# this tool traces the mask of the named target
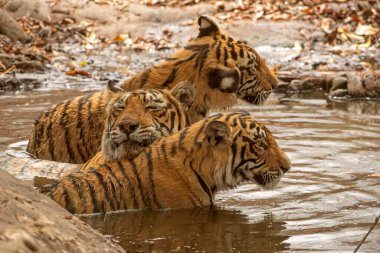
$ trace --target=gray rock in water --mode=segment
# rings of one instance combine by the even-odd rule
[[[346,89],[337,89],[335,90],[334,90],[329,93],[329,97],[332,98],[346,98],[348,95],[348,90]]]
[[[302,89],[302,81],[300,80],[292,80],[288,86],[288,91],[293,92],[301,91]]]
[[[347,73],[347,87],[349,95],[350,95],[353,97],[365,97],[365,93],[366,93],[365,87],[364,87],[360,76],[355,73]]]
[[[311,77],[302,81],[302,90],[307,90],[326,89],[326,81],[324,77]]]
[[[331,86],[329,90],[329,92],[331,92],[340,89],[346,89],[347,87],[347,78],[342,76],[340,76],[333,78],[331,81]]]
[[[380,72],[378,73],[372,73],[368,74],[363,77],[363,85],[365,88],[365,92],[366,96],[371,97],[380,97]]]

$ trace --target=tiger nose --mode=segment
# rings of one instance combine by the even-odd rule
[[[280,164],[280,166],[284,173],[290,170],[291,166],[291,162],[287,155],[284,152],[283,156],[279,162]]]
[[[278,87],[278,79],[276,77],[272,77],[270,81],[272,88],[273,89]]]
[[[119,129],[126,134],[130,134],[134,132],[139,126],[139,123],[135,121],[131,120],[125,120],[119,124]]]

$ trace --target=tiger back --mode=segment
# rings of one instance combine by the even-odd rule
[[[34,149],[36,157],[47,160],[56,160],[71,163],[85,163],[102,149],[103,157],[107,160],[135,157],[142,149],[158,138],[180,130],[186,126],[187,122],[185,113],[195,98],[196,88],[192,83],[185,81],[180,83],[171,90],[160,90],[154,89],[138,90],[127,92],[109,83],[106,97],[100,100],[107,108],[105,113],[98,113],[96,109],[100,104],[89,107],[78,106],[82,109],[74,113],[72,106],[91,97],[92,95],[68,100],[55,106],[51,111],[42,114],[35,124],[31,139],[28,145],[28,149]],[[71,117],[78,117],[75,129],[67,119]],[[88,119],[90,115],[98,119],[81,120],[79,116]]]
[[[161,63],[138,73],[123,84],[123,88],[127,90],[146,89],[165,89],[174,87],[177,83],[188,80],[194,83],[197,87],[197,96],[186,113],[190,124],[204,118],[211,109],[217,110],[229,107],[236,103],[236,98],[240,98],[252,104],[263,104],[277,84],[277,80],[264,61],[253,48],[242,42],[236,40],[221,31],[216,23],[210,18],[206,16],[200,16],[198,20],[199,32],[197,37],[189,40],[188,45]],[[73,99],[56,105],[39,118],[33,129],[27,151],[37,158],[64,162],[81,163],[88,160],[100,144],[99,138],[102,134],[102,123],[105,117],[108,98],[108,93],[104,91]],[[71,152],[68,148],[75,148]]]
[[[271,189],[277,185],[281,178],[291,167],[289,159],[279,146],[269,130],[247,113],[231,113],[212,116],[196,123],[175,134],[161,138],[145,149],[134,159],[109,162],[95,166],[87,166],[85,170],[73,173],[46,187],[41,191],[72,213],[93,213],[127,209],[143,209],[190,208],[208,206],[212,205],[214,195],[219,191],[233,188],[243,183],[255,183],[267,189]]]

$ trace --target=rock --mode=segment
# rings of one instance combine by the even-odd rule
[[[288,88],[289,82],[286,82],[280,79],[278,81],[278,87],[277,85],[276,90],[284,91]]]
[[[45,38],[45,39],[51,36],[52,32],[51,28],[49,27],[45,27],[41,29],[38,33],[38,34],[41,38]]]
[[[347,78],[342,76],[339,76],[332,79],[330,87],[328,91],[330,92],[333,91],[340,89],[346,89],[347,87]]]
[[[380,72],[378,73],[374,73],[366,74],[363,78],[363,83],[365,90],[365,92],[366,96],[371,97],[380,97]]]
[[[325,39],[325,34],[324,32],[320,30],[317,30],[313,32],[309,35],[311,40],[322,41],[326,40]]]
[[[329,93],[329,97],[332,98],[344,98],[348,96],[348,90],[346,89],[335,89],[337,90],[333,90]]]
[[[120,246],[112,243],[103,235],[93,229],[78,218],[72,215],[49,198],[39,193],[24,182],[15,178],[4,171],[0,171],[0,252],[4,253],[17,252],[38,252],[42,253],[53,252],[106,252],[110,253],[125,252]]]
[[[302,81],[300,80],[292,80],[288,86],[288,91],[293,92],[297,91],[301,91],[302,89]]]
[[[330,91],[332,80],[337,76],[335,75],[327,75],[325,76],[326,90],[327,92]]]
[[[33,60],[23,60],[25,61],[15,62],[13,65],[17,67],[17,69],[21,69],[25,71],[31,72],[39,70],[41,71],[44,70],[44,67],[41,62]]]
[[[14,75],[15,76],[9,74],[0,76],[0,90],[6,91],[23,90],[29,90],[35,88],[39,88],[45,81],[49,79],[49,76],[46,74],[35,74],[37,73],[30,74],[18,73]],[[1,165],[1,160],[0,162],[0,167]],[[0,170],[2,169],[1,167]]]
[[[31,72],[44,70],[44,66],[42,65],[41,61],[35,60],[31,60],[25,56],[23,55],[0,54],[0,59],[1,63],[7,67],[5,68],[11,68],[9,67],[14,66],[18,69],[20,69],[24,71]]]
[[[348,73],[346,74],[347,78],[347,87],[349,95],[350,95],[353,97],[365,97],[365,87],[364,87],[360,76],[354,73]]]
[[[325,78],[321,77],[311,77],[302,81],[302,90],[307,90],[326,89],[326,83]]]
[[[13,17],[17,18],[27,16],[27,17],[31,17],[42,21],[47,21],[48,23],[51,19],[50,14],[50,8],[47,2],[43,0],[9,0],[5,6],[4,6],[6,10],[12,13]]]
[[[297,91],[310,91],[318,89],[325,89],[326,85],[326,82],[324,77],[307,77],[306,79],[302,80],[298,80],[296,79],[292,80],[288,86],[288,91],[292,92]]]
[[[19,24],[5,11],[1,9],[0,10],[0,34],[3,34],[7,36],[14,41],[15,41],[19,40],[24,42],[30,40],[30,36],[27,35],[23,30]]]

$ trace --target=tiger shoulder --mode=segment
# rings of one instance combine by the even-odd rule
[[[210,109],[223,109],[232,105],[236,102],[236,98],[240,98],[252,104],[263,104],[277,84],[276,78],[260,55],[251,47],[245,43],[234,39],[226,33],[222,32],[216,23],[210,17],[202,16],[198,18],[199,33],[197,37],[188,41],[188,45],[175,53],[164,61],[156,66],[149,68],[138,73],[123,84],[123,88],[127,90],[146,89],[171,89],[178,83],[188,80],[197,85],[197,96],[186,113],[189,123],[193,123],[205,117]],[[99,150],[103,128],[103,122],[105,118],[109,96],[108,92],[102,91],[65,101],[54,106],[39,117],[34,125],[27,149],[28,152],[37,158],[72,163],[82,163],[87,161]]]
[[[86,170],[74,173],[62,178],[57,182],[45,188],[43,192],[69,211],[73,213],[93,213],[129,209],[151,209],[155,210],[167,208],[190,208],[208,206],[212,205],[214,195],[219,191],[232,188],[244,183],[256,183],[265,188],[273,188],[290,168],[291,164],[287,156],[279,146],[269,130],[247,113],[228,113],[209,117],[169,136],[161,138],[145,149],[133,160],[124,160],[105,163],[97,166],[89,166]]]

